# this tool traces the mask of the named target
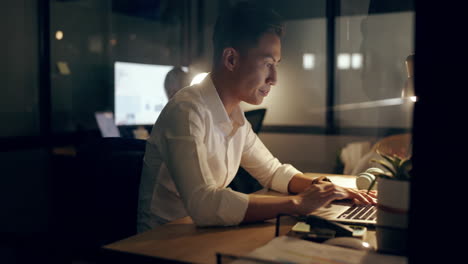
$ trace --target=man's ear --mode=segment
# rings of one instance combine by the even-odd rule
[[[239,55],[237,51],[233,48],[232,47],[228,47],[223,50],[223,57],[222,55],[223,64],[229,71],[233,71],[236,67],[239,62]]]

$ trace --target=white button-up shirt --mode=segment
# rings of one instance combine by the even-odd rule
[[[269,151],[253,131],[245,116],[239,105],[229,117],[209,75],[201,84],[182,89],[169,101],[156,122],[147,143],[140,186],[138,216],[138,232],[144,231],[166,222],[190,215],[198,226],[217,225],[237,225],[243,220],[249,201],[248,195],[226,188],[235,176],[240,164],[264,186],[283,193],[287,193],[289,180],[300,171],[288,164],[281,164]]]

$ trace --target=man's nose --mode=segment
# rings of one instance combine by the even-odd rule
[[[272,67],[271,68],[271,69],[269,73],[269,75],[267,79],[267,84],[271,85],[272,86],[276,85],[277,81],[277,74],[276,67],[274,66]]]

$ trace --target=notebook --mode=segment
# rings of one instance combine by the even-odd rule
[[[349,202],[343,201],[336,201],[326,206],[315,211],[313,214],[317,215],[329,220],[339,222],[345,224],[356,225],[375,226],[377,217],[377,205],[356,205]]]

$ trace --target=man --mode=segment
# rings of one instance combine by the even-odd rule
[[[165,78],[164,82],[164,86],[167,98],[170,100],[179,90],[189,85],[188,75],[180,66],[176,66],[168,72]]]
[[[198,226],[222,225],[234,225],[273,218],[279,213],[298,214],[306,214],[336,199],[354,199],[362,203],[375,203],[375,195],[337,186],[320,178],[312,179],[306,176],[289,164],[281,164],[268,150],[252,130],[240,107],[240,101],[256,105],[261,103],[277,80],[277,67],[281,57],[281,44],[282,26],[280,18],[272,11],[258,8],[242,2],[218,18],[213,35],[214,54],[212,71],[201,84],[181,89],[163,110],[156,123],[147,144],[141,181],[138,220],[138,232],[144,231],[173,220],[189,215]],[[291,195],[278,197],[252,194],[248,195],[226,188],[235,175],[240,164],[264,186]]]

